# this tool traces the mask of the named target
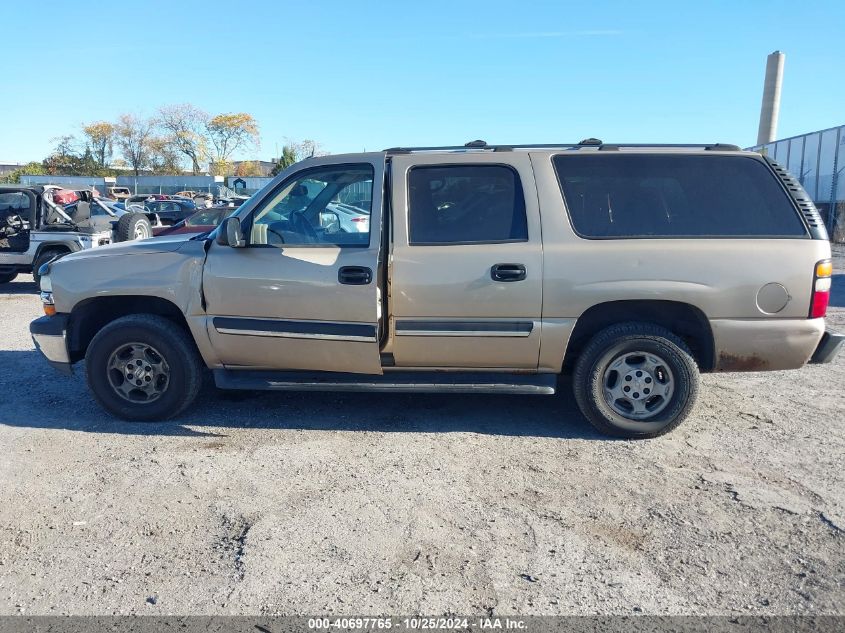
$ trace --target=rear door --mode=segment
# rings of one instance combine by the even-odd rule
[[[541,329],[543,260],[539,208],[530,158],[524,153],[469,152],[450,156],[415,154],[392,157],[392,199],[395,221],[390,292],[392,351],[396,366],[454,368],[537,369]]]
[[[227,367],[381,373],[379,349],[381,298],[377,284],[380,244],[384,171],[384,154],[366,154],[359,160],[340,163],[329,158],[310,161],[308,166],[288,176],[237,213],[248,241],[246,248],[233,248],[212,243],[203,272],[209,338],[220,359]],[[370,215],[369,231],[346,232],[331,208],[339,204],[355,204]]]

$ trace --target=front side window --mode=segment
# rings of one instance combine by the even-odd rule
[[[500,165],[453,165],[449,166],[423,166],[411,168],[408,176],[409,200],[409,239],[411,245],[436,245],[515,242],[528,240],[525,201],[519,177],[512,168]]]
[[[365,247],[369,245],[374,171],[370,164],[321,167],[309,170],[287,182],[255,214],[252,225],[250,245],[283,245],[327,245]]]
[[[766,165],[756,159],[741,156],[672,154],[654,155],[559,155],[552,158],[573,227],[579,235],[589,238],[708,237],[800,237],[807,235],[804,225],[788,196]]]

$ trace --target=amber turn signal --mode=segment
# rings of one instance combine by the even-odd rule
[[[816,274],[815,272],[817,278],[830,277],[832,276],[832,261],[828,259],[829,260],[823,260],[817,263],[816,268]]]

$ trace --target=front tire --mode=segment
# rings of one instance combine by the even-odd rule
[[[19,274],[15,271],[10,272],[6,272],[0,273],[0,284],[5,284],[10,282],[14,280]]]
[[[699,383],[698,368],[686,344],[669,330],[653,324],[633,322],[611,326],[597,333],[581,353],[576,364],[573,379],[573,389],[578,406],[593,426],[604,434],[627,438],[650,438],[665,434],[677,427],[690,413],[697,398]]]
[[[88,384],[95,398],[106,411],[117,418],[133,421],[162,421],[178,415],[193,402],[201,386],[203,363],[190,336],[177,324],[161,316],[149,314],[137,314],[119,318],[105,326],[91,341],[85,356]]]

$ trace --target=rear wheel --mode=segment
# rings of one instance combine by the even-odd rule
[[[12,281],[17,277],[18,273],[15,271],[8,272],[0,272],[0,284],[8,283]]]
[[[121,242],[148,238],[152,236],[152,226],[147,216],[141,213],[128,213],[120,216],[116,229],[116,241]]]
[[[111,414],[121,419],[137,421],[161,421],[177,415],[193,402],[201,386],[203,363],[189,334],[173,322],[160,316],[149,314],[138,314],[120,318],[106,325],[91,341],[86,354],[86,367],[88,384],[98,402]]]
[[[624,323],[610,327],[596,334],[579,356],[573,378],[573,387],[576,400],[582,412],[596,429],[606,434],[629,438],[649,438],[664,434],[675,428],[688,416],[696,401],[699,383],[698,368],[686,344],[667,329],[649,323]]]

